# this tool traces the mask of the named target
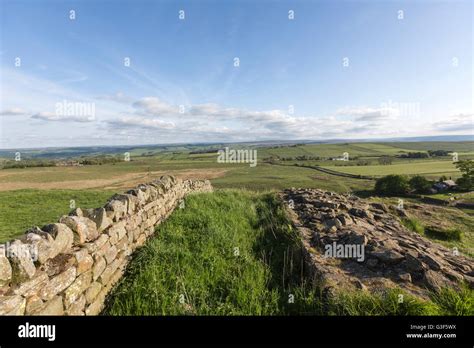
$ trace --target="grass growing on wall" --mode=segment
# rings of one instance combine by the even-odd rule
[[[311,315],[400,315],[473,314],[472,291],[463,293],[447,292],[435,301],[422,301],[407,295],[402,305],[398,303],[399,290],[393,290],[384,295],[371,295],[365,292],[347,293],[330,300],[325,299],[320,290],[305,282],[298,237],[283,214],[282,207],[274,195],[269,193],[255,193],[239,190],[227,190],[189,196],[186,200],[184,209],[176,210],[169,219],[158,228],[155,237],[136,253],[125,276],[109,297],[103,314],[112,315],[286,315],[290,314]],[[290,295],[294,295],[294,303],[289,303]]]
[[[70,207],[71,200],[74,200],[76,207],[87,208],[94,208],[103,206],[106,202],[114,193],[113,191],[99,190],[40,190],[26,189],[24,190],[6,191],[0,192],[0,243],[22,236],[27,229],[36,225],[41,227],[46,224],[56,222],[61,215],[67,214],[72,210]]]

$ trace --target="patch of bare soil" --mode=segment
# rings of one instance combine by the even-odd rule
[[[119,190],[129,189],[145,181],[149,181],[166,174],[175,176],[180,178],[184,180],[188,179],[199,180],[208,180],[219,177],[224,176],[227,170],[215,169],[192,169],[188,170],[179,170],[171,172],[159,171],[155,171],[147,173],[140,173],[138,177],[118,181],[111,185],[105,186],[104,189],[121,189]]]
[[[188,170],[179,170],[171,172],[159,171],[155,171],[147,173],[130,173],[118,175],[107,179],[95,179],[75,180],[52,182],[30,182],[24,181],[0,182],[0,191],[5,191],[21,189],[38,189],[42,190],[59,189],[109,189],[111,190],[118,189],[122,190],[131,188],[147,180],[151,180],[165,174],[174,175],[183,179],[211,179],[223,176],[227,170],[217,169],[190,169]],[[45,173],[40,174],[45,176]]]

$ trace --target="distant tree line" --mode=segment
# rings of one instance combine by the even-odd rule
[[[410,178],[404,175],[389,175],[378,179],[376,182],[374,190],[377,194],[390,196],[395,195],[404,195],[411,192],[421,193],[429,193],[435,181],[431,181],[420,175],[416,175]],[[461,191],[469,191],[474,190],[474,160],[465,160],[463,161],[456,162],[456,166],[461,172],[462,176],[456,180],[457,189]],[[448,179],[443,175],[438,181],[444,181]]]
[[[3,163],[2,168],[5,169],[23,168],[36,167],[52,167],[56,165],[55,161],[49,160],[24,159],[26,160],[16,161],[10,160]]]
[[[426,152],[412,152],[404,153],[397,156],[400,158],[423,158],[436,157],[449,156],[452,152],[453,151],[445,150],[429,150]]]
[[[74,159],[47,160],[41,159],[23,159],[19,161],[15,161],[11,160],[6,161],[1,165],[2,169],[30,168],[35,167],[46,167],[63,166],[86,165],[92,165],[113,164],[124,161],[124,158],[121,156],[112,156],[103,155],[99,156],[89,157],[84,158]]]
[[[197,154],[202,154],[213,153],[217,153],[219,149],[207,149],[203,150],[198,150],[190,151],[189,153],[190,155]]]
[[[78,163],[82,165],[96,165],[109,164],[113,164],[124,161],[124,158],[121,156],[96,156],[92,157],[89,157],[81,159],[78,160]]]

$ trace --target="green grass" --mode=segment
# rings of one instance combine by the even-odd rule
[[[111,191],[75,190],[47,190],[49,191],[27,189],[29,190],[4,191],[0,193],[0,242],[4,242],[11,239],[23,235],[26,229],[36,225],[41,227],[46,224],[56,222],[60,216],[69,213],[71,200],[74,200],[77,207],[88,208],[93,208],[101,206],[115,193]]]
[[[307,283],[301,255],[299,238],[284,215],[281,204],[272,193],[256,193],[240,190],[221,190],[216,192],[189,196],[186,200],[185,209],[176,210],[167,221],[157,228],[155,237],[136,253],[125,275],[109,297],[103,314],[110,315],[338,315],[434,315],[444,313],[470,313],[472,304],[464,298],[472,295],[472,291],[461,294],[451,292],[439,298],[438,302],[421,300],[405,294],[402,304],[398,300],[402,290],[392,289],[383,294],[375,295],[360,291],[343,293],[329,298],[317,287]],[[294,303],[289,302],[290,294],[294,296]]]
[[[454,289],[446,288],[441,289],[441,291],[437,293],[433,293],[431,296],[432,301],[441,309],[440,312],[441,315],[473,316],[474,316],[474,291],[469,288],[465,283],[461,287],[461,291],[455,291]]]
[[[357,191],[365,189],[371,189],[374,183],[368,180],[352,179],[340,177],[323,173],[310,168],[305,168],[293,166],[279,166],[262,163],[253,168],[241,165],[232,167],[225,176],[210,180],[216,188],[242,188],[259,191],[266,190],[279,190],[291,187],[298,187],[319,188],[342,193],[350,191]]]
[[[444,229],[434,226],[427,226],[424,231],[427,236],[433,239],[436,239],[448,241],[461,241],[462,237],[462,231],[456,228]]]
[[[422,222],[415,218],[402,218],[402,224],[410,230],[425,236],[431,239],[437,240],[448,241],[462,241],[462,231],[457,228],[441,228],[437,226],[424,226]]]
[[[418,219],[412,218],[406,218],[402,219],[402,224],[410,230],[417,233],[422,234],[424,234],[425,230],[424,226],[423,225]]]
[[[431,142],[399,142],[389,143],[394,147],[396,147],[411,151],[417,151],[440,150],[454,151],[460,153],[466,153],[474,151],[474,142],[470,141],[453,142],[439,141],[435,141]]]
[[[421,174],[433,178],[438,178],[442,175],[454,177],[459,177],[460,173],[459,171],[450,160],[439,161],[427,160],[422,161],[418,160],[414,161],[399,162],[389,165],[379,165],[357,166],[325,166],[326,168],[346,173],[359,175],[383,176],[392,174],[409,175]]]
[[[17,183],[43,183],[86,180],[108,179],[130,173],[141,173],[145,174],[149,171],[164,171],[168,172],[191,169],[227,169],[228,171],[223,178],[216,179],[216,186],[221,187],[243,187],[253,189],[266,189],[281,188],[288,183],[292,186],[303,185],[332,189],[336,191],[344,191],[350,186],[357,190],[356,186],[362,186],[367,183],[346,181],[336,177],[314,179],[299,169],[284,169],[268,168],[261,159],[272,156],[291,157],[304,155],[324,158],[340,156],[347,151],[351,158],[357,157],[368,160],[374,165],[343,167],[334,165],[342,163],[333,161],[303,161],[304,164],[327,166],[339,171],[356,174],[381,176],[391,174],[422,174],[432,178],[438,178],[442,175],[456,177],[460,174],[448,158],[413,160],[405,160],[395,159],[393,164],[385,166],[376,165],[378,157],[386,155],[395,156],[404,152],[417,151],[425,151],[431,149],[445,149],[457,151],[461,159],[467,154],[474,154],[474,142],[437,143],[421,142],[419,143],[364,143],[314,144],[295,146],[267,147],[263,146],[246,146],[257,150],[259,162],[256,168],[250,169],[246,164],[225,164],[217,163],[217,153],[189,154],[192,150],[224,147],[222,145],[192,146],[147,147],[130,149],[131,161],[119,163],[78,167],[59,167],[12,169],[2,170],[0,184]],[[58,150],[59,155],[76,154],[72,149]],[[112,154],[122,156],[125,150],[115,149]],[[227,145],[233,148],[242,148],[243,144]],[[101,155],[99,151],[84,155]],[[54,154],[44,158],[51,159]],[[142,156],[142,154],[151,154],[151,156]],[[76,158],[82,153],[77,153]]]
[[[284,282],[284,275],[273,278],[269,267],[260,258],[267,258],[271,264],[273,258],[283,258],[281,254],[272,254],[270,250],[258,250],[260,245],[269,237],[268,232],[262,226],[258,211],[264,208],[264,198],[248,192],[228,191],[214,194],[203,194],[187,197],[185,209],[177,211],[170,219],[157,229],[157,236],[141,250],[131,264],[129,273],[116,291],[105,313],[109,314],[144,315],[214,314],[218,315],[279,314],[279,304],[287,294],[282,293],[274,283]],[[289,233],[288,229],[279,233]]]

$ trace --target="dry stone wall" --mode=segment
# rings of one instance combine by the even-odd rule
[[[474,263],[473,259],[431,241],[414,232],[409,231],[401,224],[398,216],[407,216],[405,211],[377,202],[373,202],[354,196],[342,195],[317,189],[288,189],[281,193],[282,199],[288,203],[288,214],[302,237],[304,255],[310,270],[328,294],[349,288],[377,292],[385,289],[398,287],[413,295],[429,299],[429,291],[438,291],[444,287],[457,288],[460,283],[465,283],[474,289]]]
[[[61,217],[58,223],[49,224],[41,228],[35,227],[27,231],[23,238],[6,243],[0,255],[0,315],[97,315],[102,309],[106,296],[115,284],[122,276],[134,250],[143,245],[154,232],[155,226],[167,218],[183,198],[189,193],[212,191],[210,181],[181,180],[171,176],[164,176],[157,180],[137,187],[123,194],[114,195],[104,207],[95,209],[75,209],[67,216]]]

